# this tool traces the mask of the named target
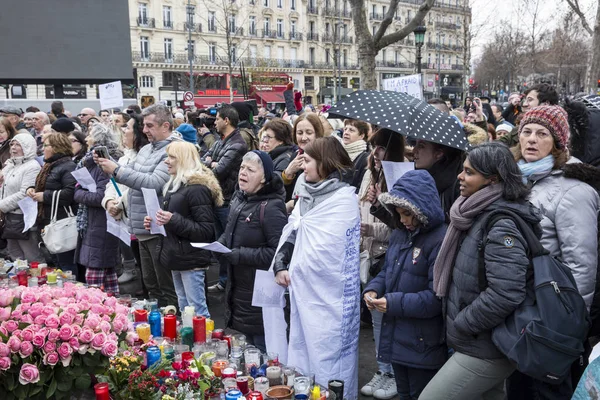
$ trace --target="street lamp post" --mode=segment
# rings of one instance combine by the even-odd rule
[[[187,13],[188,17],[187,21],[188,35],[188,57],[190,73],[190,92],[194,93],[194,85],[193,64],[193,57],[194,57],[193,53],[191,37],[192,37],[192,26],[191,22],[193,19],[194,8],[191,5],[191,0],[188,0],[188,4],[186,8]]]
[[[442,98],[441,97],[441,83],[442,85],[441,78],[441,37],[445,37],[445,34],[441,33],[438,29],[437,36],[437,48],[438,52],[437,57],[437,62],[438,90],[438,97]]]
[[[417,47],[416,59],[417,63],[417,73],[421,75],[421,61],[422,57],[421,53],[422,47],[424,43],[425,38],[426,28],[425,26],[419,26],[414,30],[415,40],[415,44]]]

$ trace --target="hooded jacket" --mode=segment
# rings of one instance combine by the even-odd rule
[[[24,155],[21,157],[10,158],[6,163],[2,171],[4,177],[4,181],[1,190],[0,211],[5,213],[23,214],[17,202],[26,197],[26,192],[28,188],[35,185],[36,178],[41,169],[40,165],[35,158],[37,149],[36,140],[29,134],[17,134],[12,140],[16,141],[21,145]]]
[[[282,144],[271,150],[269,154],[273,161],[273,172],[281,177],[282,172],[287,168],[292,160],[296,157],[297,151],[297,145],[286,145]],[[291,200],[294,187],[293,185],[286,185],[286,202]]]
[[[195,172],[173,193],[169,191],[164,197],[162,208],[173,214],[170,220],[165,226],[167,236],[161,238],[160,260],[162,265],[171,270],[182,271],[208,267],[211,261],[211,255],[210,251],[194,248],[190,243],[211,243],[214,239],[214,208],[223,205],[223,196],[219,184],[211,170],[202,165],[202,170]]]
[[[497,359],[505,357],[492,342],[491,336],[492,330],[506,319],[525,300],[527,272],[530,261],[527,254],[526,242],[513,220],[501,219],[490,228],[485,239],[483,234],[489,213],[498,209],[512,211],[531,224],[536,232],[540,232],[538,224],[541,218],[539,210],[527,202],[511,202],[501,198],[490,205],[476,218],[471,227],[463,236],[454,265],[446,305],[446,337],[448,346],[461,353],[481,359]],[[478,276],[479,262],[479,248],[484,244],[484,262],[488,287],[480,293]]]
[[[366,287],[364,292],[375,291],[378,298],[385,297],[387,301],[387,311],[383,316],[383,321],[378,352],[378,361],[399,364],[413,368],[436,369],[443,365],[447,357],[447,351],[443,338],[442,302],[433,292],[433,267],[446,231],[443,213],[434,180],[428,172],[423,170],[408,171],[397,181],[391,191],[380,195],[379,199],[393,218],[399,220],[395,207],[400,207],[410,210],[421,225],[411,232],[403,226],[394,230],[391,235],[383,270]]]
[[[231,201],[228,222],[224,232],[219,239],[219,242],[231,249],[232,253],[226,257],[221,257],[220,262],[227,267],[229,279],[227,281],[225,322],[226,326],[250,335],[264,335],[262,308],[252,306],[252,299],[256,270],[269,270],[284,227],[287,223],[287,214],[284,201],[285,192],[282,180],[278,175],[274,174],[271,181],[256,193],[248,196],[240,190],[236,191]],[[262,223],[261,221],[261,208],[265,209]]]

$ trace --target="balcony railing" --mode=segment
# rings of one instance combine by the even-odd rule
[[[351,10],[344,10],[343,9],[341,17],[342,16],[344,18],[352,18],[352,14]]]
[[[258,58],[247,58],[243,60],[245,65],[256,67],[260,67],[291,68],[305,68],[306,64],[305,64],[304,60],[294,60],[280,59]]]
[[[471,12],[471,8],[469,7],[460,6],[456,5],[444,4],[440,1],[436,1],[434,4],[435,9],[436,8],[445,8],[450,9],[456,11],[464,11],[470,14]],[[401,3],[416,5],[420,5],[422,4],[422,0],[400,0]]]
[[[437,22],[435,26],[437,27],[435,28],[450,30],[454,30],[458,29],[459,26],[458,25],[454,23],[442,22]]]
[[[262,33],[262,37],[265,38],[270,38],[274,39],[277,38],[277,31],[275,30],[263,30]]]
[[[344,35],[341,38],[341,43],[348,44],[352,44],[353,42],[353,37],[348,36]]]
[[[327,7],[329,8],[325,8],[323,12],[324,12],[325,16],[330,17],[334,17],[351,18],[351,11],[347,10],[341,10],[337,9],[334,7]]]
[[[307,8],[307,13],[309,14],[318,15],[318,8],[317,6],[309,5]]]
[[[190,30],[193,32],[202,32],[202,24],[200,23],[196,24],[187,22],[183,22],[181,25],[181,29],[186,32],[189,30]]]
[[[244,36],[244,29],[243,27],[239,27],[235,29],[230,33],[234,36],[236,36],[240,37]]]
[[[289,32],[289,39],[292,40],[302,41],[303,37],[303,34],[299,32]]]
[[[207,26],[207,32],[209,33],[213,33],[213,34],[217,33],[217,28],[216,23],[213,22],[211,25],[210,21]]]
[[[248,32],[248,35],[252,37],[256,37],[257,35],[257,30],[254,26],[254,28],[251,27]]]
[[[333,63],[321,62],[317,62],[313,61],[313,62],[308,61],[305,66],[307,68],[321,69],[330,70],[332,69],[334,65]],[[346,70],[356,70],[359,68],[357,64],[342,63],[341,65],[341,69]]]
[[[174,24],[172,20],[167,20],[163,21],[163,28],[166,29],[172,29],[174,28]]]
[[[383,20],[383,14],[375,13],[370,13],[370,19],[373,20]]]
[[[155,18],[146,18],[138,17],[137,20],[137,25],[140,27],[155,28]]]
[[[307,35],[307,40],[312,41],[319,41],[319,35],[317,33],[313,32],[308,32]]]
[[[322,35],[322,41],[325,42],[332,42],[334,41],[334,37],[331,33],[327,32]]]

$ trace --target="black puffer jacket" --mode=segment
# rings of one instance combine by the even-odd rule
[[[274,172],[281,177],[281,173],[288,167],[290,163],[296,156],[298,147],[295,145],[285,145],[281,144],[283,145],[278,146],[269,152],[269,154],[273,161]],[[292,196],[294,185],[289,185],[285,187],[286,191],[286,202],[290,200]]]
[[[247,196],[240,191],[236,191],[230,205],[230,212],[227,227],[218,241],[233,250],[231,254],[221,257],[220,262],[227,264],[228,276],[226,291],[226,309],[225,316],[226,326],[250,335],[264,335],[264,329],[262,315],[262,309],[251,306],[256,269],[269,270],[283,229],[287,222],[287,215],[284,201],[285,191],[280,176],[274,175],[272,181],[255,194]],[[260,222],[261,208],[264,208],[264,220]]]
[[[516,213],[532,225],[537,233],[541,234],[539,223],[541,216],[539,210],[529,203],[517,203],[499,199],[491,205],[479,215],[462,240],[454,265],[446,306],[446,336],[448,347],[467,355],[481,359],[496,359],[505,357],[495,346],[491,338],[491,332],[513,312],[526,297],[526,278],[529,262],[526,250],[526,242],[514,222],[509,219],[501,219],[489,230],[487,238],[482,237],[488,213],[496,209],[510,210]],[[482,293],[479,289],[478,272],[478,248],[483,243],[485,247],[484,253],[486,274],[488,286]]]
[[[165,196],[163,202],[163,209],[173,213],[170,221],[165,226],[167,236],[162,238],[160,253],[160,260],[162,265],[171,270],[182,271],[208,267],[211,260],[211,252],[192,247],[191,242],[209,243],[214,240],[214,224],[215,216],[213,210],[215,206],[222,206],[223,198],[220,186],[213,173],[207,168],[203,166],[203,171],[196,173],[189,177],[187,183],[181,185],[175,193],[168,192]]]
[[[41,229],[50,223],[51,215],[52,196],[55,191],[61,191],[58,206],[59,204],[57,219],[60,220],[66,218],[67,214],[64,207],[70,207],[74,214],[77,214],[78,205],[74,200],[74,195],[76,180],[71,173],[76,169],[76,164],[71,160],[59,163],[52,167],[47,178],[44,190],[43,201],[43,214],[41,220],[37,223]]]
[[[219,164],[212,171],[218,180],[221,187],[224,199],[224,206],[229,205],[237,183],[239,170],[243,157],[247,151],[247,144],[237,128],[226,138],[215,143],[205,156],[204,160],[210,156],[211,162],[205,162],[205,165],[209,167],[212,162],[216,162]]]

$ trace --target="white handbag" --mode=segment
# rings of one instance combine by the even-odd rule
[[[59,205],[60,191],[55,191],[52,196],[51,215],[51,220],[49,224],[45,226],[41,233],[42,240],[48,251],[52,254],[56,254],[70,251],[75,249],[77,245],[77,238],[78,234],[77,230],[76,217],[73,213],[71,208],[64,207],[67,214],[66,218],[57,221],[57,217]]]

